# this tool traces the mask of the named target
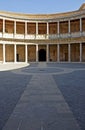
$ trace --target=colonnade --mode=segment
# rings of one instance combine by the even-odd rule
[[[55,23],[57,23],[57,34],[60,34],[60,22],[66,22],[64,21],[68,22],[68,33],[67,31],[68,34],[72,33],[71,30],[71,19],[66,20],[62,21],[62,20],[54,22]],[[46,35],[49,35],[49,23],[53,23],[51,21],[49,22],[35,22],[36,26],[36,35],[40,34],[37,32],[39,31],[38,28],[38,24],[41,23],[46,23],[47,29],[46,28],[47,32]],[[28,27],[27,29],[27,24],[29,24],[29,22],[27,21],[23,21],[25,25],[24,26],[25,31],[24,29],[25,34],[24,32],[25,37],[26,35],[30,35],[27,33]],[[78,18],[73,20],[79,20],[80,25],[79,26],[80,30],[78,31],[80,32],[84,31],[82,29],[82,18]],[[17,33],[16,32],[16,24],[17,22],[21,22],[22,24],[22,21],[16,20],[14,20],[14,37]],[[7,19],[3,18],[3,28],[2,33],[5,34],[5,20]],[[33,21],[32,23],[34,23]]]
[[[79,56],[78,62],[82,62],[83,61],[82,57],[85,57],[85,54],[83,54],[82,49],[83,49],[82,45],[84,44],[85,45],[84,43],[77,43],[79,52],[75,52],[78,53],[74,55],[74,54],[72,54],[72,46],[73,45],[75,44],[72,44],[71,43],[69,44],[54,44],[56,47],[54,51],[56,51],[56,52],[52,52],[50,51],[51,45],[53,46],[53,44],[48,44],[44,44],[45,48],[43,50],[47,51],[46,52],[46,60],[44,61],[49,62],[54,61],[52,58],[53,56],[54,54],[55,59],[56,59],[55,62],[65,61],[68,62],[72,62],[72,56],[73,55],[73,57],[77,57]],[[23,45],[21,44],[13,44],[14,51],[11,53],[15,53],[13,54],[14,58],[13,57],[14,61],[13,61],[14,63],[19,62],[29,62],[31,61],[27,59],[29,59],[29,52],[28,50],[29,46],[35,46],[35,50],[36,48],[35,52],[33,52],[35,56],[36,57],[35,62],[39,62],[39,55],[40,57],[39,52],[40,51],[39,46],[42,50],[42,46],[44,45],[35,44],[33,45],[29,44],[31,45],[25,44],[23,44],[24,48],[24,54],[22,54],[24,57],[24,61],[17,61],[17,47],[18,45],[21,46]],[[6,54],[7,56],[6,51],[6,44],[3,44],[3,52],[2,50],[3,54],[3,63],[10,62],[6,60]],[[63,56],[64,54],[64,52],[60,50],[61,46],[62,45],[62,46],[66,45],[67,60],[63,59],[63,57],[61,56],[61,52]],[[53,55],[51,56],[50,56],[51,54]],[[76,61],[75,59],[74,62]],[[75,45],[76,46],[76,42]],[[51,53],[55,53],[53,54]],[[42,54],[43,56],[43,53]],[[41,60],[42,62],[42,59]]]

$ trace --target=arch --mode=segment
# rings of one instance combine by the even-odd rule
[[[40,49],[39,52],[39,61],[46,61],[46,50],[44,49]]]

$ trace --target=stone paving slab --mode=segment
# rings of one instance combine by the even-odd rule
[[[51,75],[33,75],[33,76],[30,82],[27,86],[25,90],[15,108],[9,119],[3,129],[4,130],[81,130],[70,109],[63,96]]]

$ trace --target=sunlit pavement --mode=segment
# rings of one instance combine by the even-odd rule
[[[27,63],[4,63],[6,64],[0,63],[0,71],[8,71],[17,69],[22,68],[28,66],[30,65]]]
[[[81,127],[82,123],[80,123],[77,119],[76,114],[72,110],[70,105],[69,104],[69,100],[66,100],[66,97],[62,94],[64,94],[61,88],[61,86],[65,87],[68,83],[69,90],[74,84],[74,89],[78,84],[77,85],[76,79],[75,74],[80,73],[80,79],[82,75],[83,76],[84,76],[84,72],[83,74],[82,71],[85,72],[85,65],[83,64],[70,64],[44,63],[35,63],[16,70],[12,70],[11,73],[12,74],[20,75],[24,76],[23,75],[27,77],[31,75],[32,76],[30,80],[26,85],[25,89],[20,97],[20,98],[13,111],[8,120],[5,124],[3,128],[3,130],[58,130],[85,130],[83,129],[85,126]],[[21,82],[24,84],[24,78]],[[82,84],[81,79],[80,80],[81,86]],[[70,93],[69,98],[72,92],[74,91],[71,92],[70,90]],[[70,81],[73,84],[69,84]],[[70,99],[72,99],[74,103],[73,97]],[[75,77],[75,79],[71,79],[74,77]],[[77,94],[76,92],[75,95]]]

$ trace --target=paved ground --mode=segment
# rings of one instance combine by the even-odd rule
[[[22,63],[24,62],[20,63],[4,63],[6,64],[0,63],[0,71],[7,71],[21,68],[28,66],[30,65],[27,63]]]
[[[85,95],[85,65],[84,63],[80,64],[81,63],[68,64],[62,63],[64,64],[58,63],[34,63],[27,67],[20,69],[3,72],[0,72],[0,130],[85,130],[85,99],[84,101]]]

